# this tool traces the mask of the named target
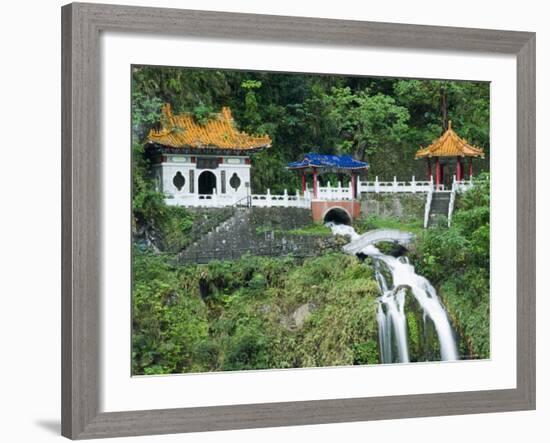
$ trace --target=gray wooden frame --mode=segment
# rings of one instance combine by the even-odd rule
[[[343,422],[535,409],[535,33],[275,16],[77,3],[62,7],[62,357],[62,435],[75,439]],[[137,411],[103,412],[99,411],[100,239],[101,183],[99,81],[100,54],[99,37],[101,31],[154,33],[211,38],[308,43],[359,47],[366,46],[509,54],[517,57],[517,383],[517,389],[311,401]]]

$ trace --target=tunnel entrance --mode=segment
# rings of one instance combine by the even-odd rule
[[[333,222],[337,224],[341,224],[350,225],[352,224],[352,220],[348,212],[341,208],[333,208],[327,211],[323,219],[324,223]]]

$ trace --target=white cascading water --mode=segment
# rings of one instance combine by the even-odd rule
[[[409,351],[407,335],[407,322],[405,312],[405,296],[410,292],[418,302],[424,313],[424,319],[430,318],[433,323],[439,340],[441,360],[449,361],[458,359],[457,345],[453,333],[446,311],[434,288],[427,279],[415,273],[414,267],[410,264],[407,257],[395,257],[381,253],[374,245],[369,245],[361,249],[361,253],[372,258],[375,264],[375,275],[382,295],[378,299],[377,321],[378,321],[381,358],[382,363],[403,362],[409,362]],[[334,235],[348,235],[351,239],[350,245],[360,240],[361,236],[350,226],[329,222],[325,225],[331,228]],[[382,265],[386,267],[391,275],[392,281],[388,282],[381,269]],[[398,354],[393,356],[393,343]]]

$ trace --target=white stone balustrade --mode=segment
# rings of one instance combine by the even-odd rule
[[[166,204],[193,207],[221,207],[237,205],[260,207],[292,207],[309,208],[312,199],[329,201],[342,200],[352,200],[353,192],[351,185],[344,186],[339,182],[337,186],[332,186],[329,181],[326,186],[318,186],[317,197],[314,198],[312,189],[307,188],[303,193],[296,189],[295,195],[289,195],[286,188],[282,194],[274,194],[268,189],[266,194],[253,194],[243,197],[243,195],[233,193],[219,194],[215,188],[212,194],[203,195],[179,193],[175,195],[166,195]],[[399,181],[394,177],[394,181],[379,181],[377,176],[373,182],[364,181],[357,183],[357,198],[366,193],[422,193],[431,194],[432,192],[445,190],[442,184],[437,190],[433,180],[427,181],[416,181],[414,175],[410,181]],[[473,180],[467,180],[457,181],[454,176],[451,191],[458,192],[466,190],[473,186]]]
[[[314,199],[319,200],[351,200],[353,195],[351,185],[344,187],[343,188],[340,181],[338,184],[338,186],[334,187],[328,182],[326,187],[319,187],[317,197]]]
[[[269,189],[268,189],[266,194],[252,194],[250,197],[250,205],[256,207],[296,207],[309,208],[311,199],[307,190],[305,194],[300,194],[300,192],[296,190],[296,195],[289,195],[286,189],[282,195],[272,195]]]
[[[394,177],[393,181],[380,181],[377,175],[374,181],[361,181],[358,185],[358,193],[367,193],[371,192],[378,193],[424,193],[434,189],[433,179],[429,181],[417,181],[413,175],[411,181],[397,181],[397,177]]]

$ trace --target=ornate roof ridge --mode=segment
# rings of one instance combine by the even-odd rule
[[[470,145],[467,141],[459,136],[452,128],[452,122],[449,120],[448,128],[440,137],[436,139],[426,148],[420,147],[415,156],[415,159],[429,157],[451,157],[455,156],[470,157],[484,157],[484,150],[474,145]]]
[[[267,135],[250,135],[236,129],[231,110],[228,106],[223,106],[220,112],[203,124],[198,123],[191,113],[174,114],[170,103],[166,103],[162,106],[159,129],[151,129],[147,137],[147,141],[154,144],[161,145],[171,148],[181,148],[239,150],[256,150],[262,148],[267,148],[271,146],[271,138]]]

